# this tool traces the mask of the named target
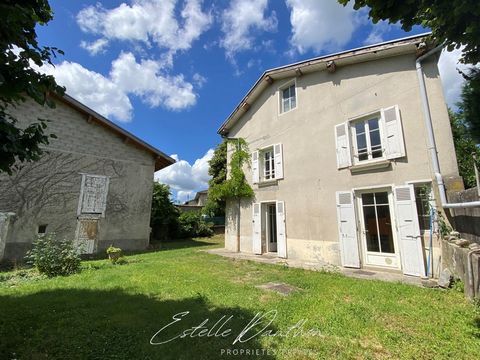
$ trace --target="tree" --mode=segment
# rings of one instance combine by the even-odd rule
[[[225,140],[217,145],[212,158],[209,162],[209,167],[208,174],[212,177],[209,183],[209,188],[214,188],[222,184],[226,181],[227,177],[227,141]],[[204,208],[204,212],[208,215],[221,216],[225,216],[225,200],[215,199],[209,194],[207,201]]]
[[[477,144],[480,143],[480,69],[476,68],[472,68],[469,73],[464,75],[467,80],[462,89],[461,100],[457,105],[462,113],[464,122],[467,127],[469,132]]]
[[[433,37],[440,43],[445,43],[449,51],[463,46],[461,62],[468,64],[477,64],[480,60],[480,8],[478,0],[357,0],[353,0],[355,10],[365,7],[369,8],[369,16],[375,24],[381,20],[388,20],[390,24],[400,22],[403,30],[410,31],[414,25],[421,25],[431,29]],[[337,0],[345,6],[352,0]]]
[[[25,128],[18,127],[17,119],[8,112],[8,108],[14,108],[29,97],[42,106],[46,105],[53,108],[55,105],[48,94],[63,95],[65,89],[57,85],[53,76],[42,74],[33,68],[32,64],[41,67],[45,62],[52,65],[52,58],[56,57],[57,53],[63,54],[63,52],[54,47],[41,47],[38,43],[35,29],[36,25],[44,25],[52,19],[52,11],[47,0],[4,0],[0,5],[1,20],[0,25],[0,172],[6,172],[10,174],[14,165],[18,161],[33,161],[38,160],[42,153],[41,145],[48,145],[50,138],[56,136],[44,134],[48,120],[41,119]]]
[[[153,238],[157,240],[162,240],[174,238],[178,231],[178,223],[179,211],[175,206],[171,200],[171,195],[169,185],[154,182],[152,203],[151,216],[151,225]]]
[[[475,142],[470,134],[469,130],[464,121],[464,116],[461,112],[453,113],[450,109],[449,113],[452,130],[454,144],[460,176],[462,176],[466,188],[476,187],[475,171],[474,167],[479,165],[480,159],[480,149],[476,146]],[[476,157],[477,161],[473,158]]]

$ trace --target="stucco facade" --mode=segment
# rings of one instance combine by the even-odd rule
[[[244,170],[255,192],[255,199],[242,200],[240,219],[240,252],[255,252],[252,240],[253,203],[266,203],[279,200],[284,202],[286,242],[286,258],[318,263],[342,265],[339,237],[336,192],[349,191],[360,197],[362,189],[384,189],[391,192],[394,187],[412,182],[432,182],[433,178],[427,143],[418,81],[415,69],[416,52],[411,46],[388,56],[382,55],[380,49],[363,60],[355,60],[355,54],[343,66],[339,60],[335,71],[308,69],[308,63],[303,71],[301,65],[285,76],[279,71],[273,71],[267,84],[254,101],[250,101],[243,114],[237,117],[223,134],[233,138],[245,138],[252,152],[279,143],[283,148],[283,178],[273,181],[253,184],[251,167]],[[338,124],[396,105],[399,109],[405,149],[405,156],[385,161],[381,167],[368,167],[362,170],[357,166],[338,167],[335,128]],[[424,63],[424,71],[442,173],[446,179],[450,178],[458,180],[458,171],[448,115],[435,57]],[[226,248],[233,251],[237,250],[237,202],[228,202],[227,209]],[[287,84],[295,84],[296,94],[296,107],[292,110],[281,113],[281,101],[282,91]],[[439,244],[435,241],[433,251],[436,265],[440,256]],[[356,208],[358,223],[361,217],[357,203]],[[394,233],[396,248],[399,240]],[[361,234],[357,236],[361,248]],[[393,205],[391,217],[395,217]],[[361,267],[366,267],[363,259]]]
[[[56,233],[58,237],[81,241],[81,230],[85,232],[90,248],[88,252],[98,252],[111,245],[127,249],[144,249],[148,245],[150,229],[150,214],[154,173],[159,155],[147,148],[133,136],[113,130],[108,121],[92,111],[87,112],[79,110],[68,101],[57,99],[55,109],[40,106],[32,101],[28,101],[15,109],[14,114],[21,125],[26,125],[41,117],[49,120],[47,131],[56,135],[58,139],[52,139],[40,161],[23,164],[10,176],[4,175],[0,176],[0,213],[11,213],[7,232],[1,239],[1,248],[4,260],[22,259],[38,233]],[[94,209],[84,211],[82,206],[87,188],[85,177],[100,179],[104,187],[97,187],[105,197],[102,201],[100,212]],[[174,163],[172,159],[165,157],[166,163]],[[73,105],[82,105],[74,101]]]

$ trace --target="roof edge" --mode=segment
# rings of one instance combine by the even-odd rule
[[[155,171],[157,171],[175,163],[175,160],[158,149],[142,140],[128,131],[122,128],[84,104],[66,93],[62,96],[54,94],[55,97],[76,109],[90,116],[102,125],[127,138],[138,146],[146,150],[155,156]]]

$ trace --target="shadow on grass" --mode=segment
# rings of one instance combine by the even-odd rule
[[[219,242],[214,239],[216,238],[205,238],[197,239],[187,238],[185,239],[179,239],[167,241],[157,242],[153,242],[149,245],[152,249],[161,250],[172,250],[188,248],[197,247],[202,247],[206,246],[219,245]]]
[[[243,328],[254,318],[255,314],[239,308],[214,308],[201,297],[178,300],[156,300],[143,295],[130,295],[120,290],[100,291],[63,289],[43,292],[22,296],[0,296],[0,307],[2,314],[0,321],[0,359],[7,359],[163,359],[193,359],[244,358],[244,356],[226,356],[227,350],[234,351],[258,349],[263,352],[258,336],[244,343],[232,344]],[[154,338],[153,342],[159,343],[170,339],[195,326],[208,319],[204,326],[210,330],[210,336],[216,332],[219,336],[190,337],[180,338],[158,345],[151,345],[150,341],[155,334],[166,325],[173,323]],[[179,315],[180,321],[174,323],[173,316],[186,311],[190,312],[183,317]],[[248,338],[264,326],[252,329],[244,338]],[[232,329],[231,333],[223,338],[219,335],[227,329]],[[222,315],[224,320],[234,316],[217,332],[222,322]],[[275,358],[271,355],[264,358]],[[269,329],[275,330],[272,325]]]

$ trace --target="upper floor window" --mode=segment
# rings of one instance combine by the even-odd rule
[[[274,145],[263,148],[253,152],[252,155],[252,181],[254,184],[274,180],[283,179],[283,148],[282,144],[274,144]]]
[[[275,163],[274,158],[273,147],[272,147],[267,150],[263,151],[263,177],[266,181],[267,180],[275,179]]]
[[[335,131],[337,166],[338,169],[344,168],[365,163],[375,163],[387,159],[394,159],[406,156],[400,112],[398,106],[396,105],[391,107],[386,108],[357,117],[335,126]]]
[[[280,89],[281,101],[281,113],[284,113],[296,108],[296,92],[295,83],[287,85],[287,86]]]
[[[352,135],[354,146],[354,163],[381,158],[383,158],[383,152],[379,119],[379,114],[374,117],[369,119],[361,120],[351,123]]]

